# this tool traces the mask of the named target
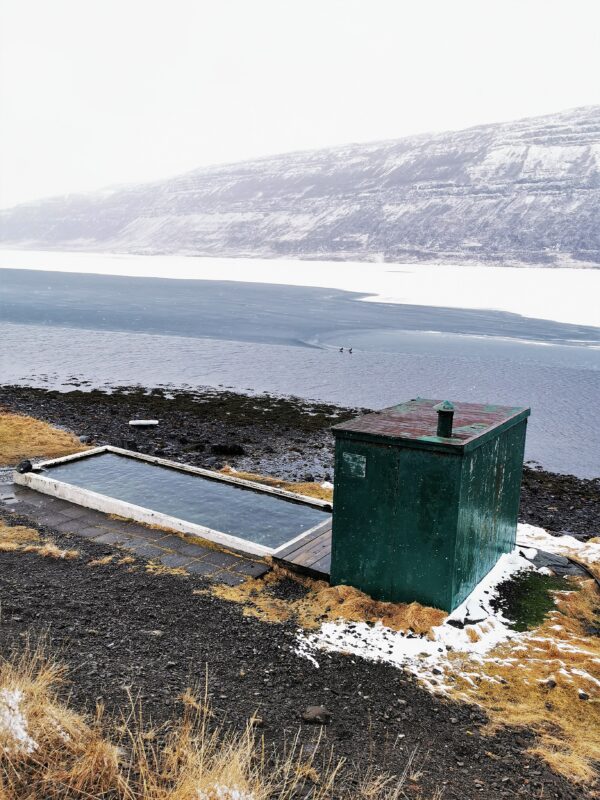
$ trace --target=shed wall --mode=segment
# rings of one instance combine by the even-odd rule
[[[503,553],[510,552],[515,545],[527,421],[524,420],[464,456],[462,466],[459,513],[454,562],[454,583],[452,593],[452,609],[460,604],[491,569]]]
[[[448,452],[432,454],[423,450],[361,442],[338,436],[336,440],[335,483],[332,543],[331,583],[352,585],[378,599],[397,602],[417,600],[424,604],[448,609],[452,594],[452,574],[460,488],[461,458]]]

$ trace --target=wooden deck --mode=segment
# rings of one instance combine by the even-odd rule
[[[273,560],[291,570],[303,573],[315,578],[328,580],[330,575],[331,553],[331,519],[325,525],[312,533],[308,534],[300,540],[292,543],[284,550],[273,556]]]

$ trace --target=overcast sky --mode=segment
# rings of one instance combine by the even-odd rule
[[[0,168],[0,207],[36,198],[170,176],[200,166],[293,150],[461,127],[546,113],[600,102],[600,3],[592,0],[281,0],[0,0]]]

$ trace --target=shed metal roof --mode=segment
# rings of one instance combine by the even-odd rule
[[[363,439],[383,439],[404,441],[418,443],[422,446],[430,445],[442,445],[446,448],[470,449],[490,436],[525,419],[530,413],[530,408],[476,403],[453,402],[454,410],[452,436],[448,438],[437,437],[438,414],[434,407],[443,401],[431,399],[416,398],[401,404],[367,414],[334,426],[332,430],[336,436]]]

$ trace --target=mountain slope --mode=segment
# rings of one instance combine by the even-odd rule
[[[23,205],[0,213],[0,231],[5,244],[28,247],[182,254],[351,259],[475,261],[501,263],[562,263],[571,258],[593,265],[600,265],[600,105],[547,116],[447,133],[281,155],[242,163],[205,168],[169,180],[84,195],[72,195]]]

